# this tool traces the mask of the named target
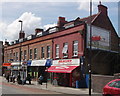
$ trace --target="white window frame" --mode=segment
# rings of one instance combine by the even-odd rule
[[[78,56],[78,42],[76,39],[74,42],[73,40],[73,56]],[[76,46],[77,48],[75,48]],[[77,50],[76,51],[76,49],[77,49]]]
[[[47,46],[47,58],[50,58],[50,51],[51,47],[49,46]]]
[[[55,49],[56,50],[55,53],[55,57],[58,58],[59,58],[59,46],[60,45],[56,44]]]
[[[37,59],[37,48],[34,48],[34,59]]]
[[[30,49],[29,59],[32,59],[32,49]]]
[[[62,54],[63,52],[63,57],[68,57],[68,43],[67,42],[62,45],[64,45],[63,47]]]

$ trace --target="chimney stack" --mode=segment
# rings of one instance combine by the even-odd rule
[[[43,32],[43,29],[37,28],[35,30],[35,35],[40,32]]]
[[[107,10],[108,8],[100,3],[102,2],[100,0],[98,7],[98,12],[101,12],[102,14],[107,16],[108,14]]]
[[[23,32],[20,31],[19,35],[19,39],[25,38],[25,34],[23,30]]]
[[[66,23],[68,22],[65,20],[65,17],[58,17],[58,19],[57,26],[61,27]]]

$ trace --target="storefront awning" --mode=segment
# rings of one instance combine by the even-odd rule
[[[59,73],[71,73],[74,69],[78,67],[79,66],[51,66],[51,67],[46,70],[46,71],[50,72]]]
[[[3,66],[11,66],[11,63],[3,63]]]

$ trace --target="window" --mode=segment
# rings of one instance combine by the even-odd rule
[[[47,46],[47,58],[50,58],[50,46]]]
[[[15,53],[13,53],[13,57],[14,61],[16,60]]]
[[[25,49],[24,51],[24,59],[25,61],[27,57],[27,53],[26,55],[27,51]]]
[[[37,59],[37,48],[34,48],[34,59]]]
[[[73,41],[73,56],[78,56],[78,41]]]
[[[59,46],[60,45],[56,44],[56,58],[59,58]]]
[[[18,52],[16,52],[16,56],[14,57],[16,57],[16,61],[18,61]]]
[[[22,61],[23,57],[23,52],[21,50],[21,57],[20,57]]]
[[[10,53],[10,59],[12,59],[12,53]]]
[[[62,52],[64,57],[68,57],[68,43],[64,43],[63,49]]]
[[[32,58],[32,49],[30,49],[30,56],[29,56],[31,60]]]
[[[45,55],[44,51],[45,51],[43,46],[42,48],[41,46],[41,58],[44,58],[44,53]]]
[[[107,86],[118,88],[120,88],[120,81],[115,81],[111,83]]]

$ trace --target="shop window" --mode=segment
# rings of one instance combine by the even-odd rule
[[[56,58],[59,58],[59,46],[60,45],[56,44]]]
[[[47,58],[50,58],[50,46],[47,46]]]
[[[64,43],[63,46],[64,44],[62,52],[63,53],[63,57],[68,57],[68,43]]]
[[[44,58],[45,52],[45,51],[44,47],[41,47],[41,58]]]
[[[34,59],[37,59],[37,48],[34,48]]]
[[[24,60],[26,60],[27,56],[27,52],[28,51],[24,50]]]
[[[78,41],[73,41],[73,56],[78,56]]]
[[[30,56],[29,56],[31,60],[32,58],[32,49],[30,49]]]

